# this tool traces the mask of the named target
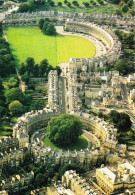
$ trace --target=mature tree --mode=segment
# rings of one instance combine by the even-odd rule
[[[129,9],[127,5],[128,4],[123,4],[122,9],[122,11],[126,13]]]
[[[68,146],[70,144],[75,143],[78,139],[78,138],[82,133],[82,124],[80,120],[76,117],[72,115],[67,114],[63,114],[58,117],[55,117],[50,120],[47,128],[50,140],[55,144],[61,146]]]
[[[59,66],[56,66],[56,69],[57,71],[59,77],[62,71]]]
[[[62,177],[62,175],[66,172],[64,171],[72,170],[76,170],[77,173],[81,174],[86,172],[87,170],[85,166],[84,168],[84,165],[73,163],[69,164],[66,164],[63,166],[62,167],[59,171],[60,176]]]
[[[121,0],[113,0],[113,1],[115,4],[119,4]]]
[[[39,75],[39,65],[37,64],[35,64],[33,73],[35,77],[38,77]]]
[[[115,110],[112,110],[109,114],[112,121],[116,124],[117,124],[120,118],[120,113]]]
[[[131,44],[131,46],[135,44],[135,40],[134,37],[135,39],[135,34],[133,33],[127,33],[129,34],[125,34],[124,38],[126,42],[130,47]]]
[[[0,76],[0,93],[1,95],[3,88],[4,90],[3,82],[2,78]]]
[[[45,21],[43,18],[40,18],[39,23],[38,24],[40,29],[42,29]]]
[[[0,44],[6,44],[6,40],[4,38],[0,37]]]
[[[122,11],[119,9],[117,9],[116,12],[116,14],[122,16]]]
[[[0,105],[0,120],[5,113],[5,107],[4,107]]]
[[[66,0],[64,0],[64,3],[67,4],[69,2]]]
[[[40,110],[44,108],[45,107],[45,103],[43,101],[35,100],[34,100],[31,105],[30,108],[30,109],[35,111],[36,110]]]
[[[69,1],[67,4],[68,7],[71,7],[71,3]]]
[[[110,118],[116,125],[116,126],[120,132],[128,131],[131,127],[131,122],[130,118],[127,114],[122,112],[122,113],[117,112],[116,110],[112,110],[109,114]]]
[[[8,87],[10,88],[12,88],[15,87],[13,88],[17,87],[17,83],[18,83],[17,79],[13,77],[10,77],[9,81],[8,82]]]
[[[3,33],[2,22],[0,22],[0,35],[4,34]]]
[[[8,49],[6,48],[4,48],[0,50],[0,55],[6,55],[8,53]]]
[[[99,111],[97,114],[99,118],[103,118],[103,116],[104,116],[102,111]]]
[[[58,6],[62,6],[62,2],[58,2]]]
[[[23,105],[17,100],[14,101],[9,104],[9,110],[11,115],[16,116],[20,116],[23,112]]]
[[[40,64],[40,75],[43,76],[47,73],[48,67],[48,63],[47,59],[45,59],[41,61]]]
[[[8,104],[15,100],[17,100],[21,102],[22,103],[24,99],[24,95],[22,91],[18,88],[12,88],[10,89],[5,93],[6,101]]]
[[[87,2],[83,2],[83,3],[85,7],[89,7],[89,3]]]
[[[122,75],[127,75],[129,73],[134,72],[135,68],[135,67],[130,64],[128,64],[128,62],[120,60],[116,62],[114,66],[114,69],[119,71]]]
[[[19,68],[19,74],[22,75],[26,72],[26,67],[24,63],[21,63],[20,67]]]
[[[42,28],[43,33],[46,34],[46,30],[49,23],[48,21],[45,21]]]
[[[104,4],[104,1],[102,0],[100,0],[100,4]]]
[[[18,12],[22,12],[21,13],[30,11],[31,7],[29,3],[23,3],[19,5],[19,6]]]
[[[40,173],[38,174],[37,175],[35,179],[35,184],[37,187],[41,187],[41,186],[46,184],[47,182],[47,178],[45,177],[46,176],[41,173]]]
[[[31,75],[29,74],[33,74],[34,68],[35,63],[33,58],[32,57],[28,57],[26,60],[26,70],[29,76]]]
[[[28,0],[28,2],[30,6],[30,11],[33,11],[35,7],[35,0]]]
[[[55,4],[54,1],[50,1],[49,3],[51,7],[52,5],[52,8]]]
[[[3,77],[8,76],[10,74],[15,73],[15,64],[14,59],[12,55],[13,54],[10,54],[9,44],[5,41],[5,39],[0,37],[0,76]]]
[[[5,101],[4,88],[1,77],[0,79],[0,107],[1,105],[0,111],[0,116],[3,116],[1,114],[2,114],[4,109],[6,108],[4,108],[5,104]]]
[[[29,83],[30,76],[29,76],[27,72],[26,72],[21,76],[21,80],[27,84]]]
[[[126,65],[125,62],[121,60],[120,60],[118,61],[114,64],[115,71],[116,70],[117,70],[124,75],[128,74],[127,73],[127,69],[126,71],[127,67],[127,63]]]
[[[76,0],[72,1],[72,3],[73,5],[78,7],[79,5],[77,1]]]
[[[131,127],[131,121],[129,116],[125,113],[120,113],[120,118],[117,124],[117,128],[121,131],[128,131]]]
[[[55,70],[55,68],[51,65],[49,65],[47,70],[46,75],[47,76],[50,71],[51,70]]]
[[[49,23],[47,26],[45,34],[48,35],[55,35],[56,33],[56,29],[52,23]]]
[[[26,106],[24,106],[25,112],[28,112],[31,104],[32,104],[33,99],[32,98],[31,94],[26,94],[24,98],[23,104]],[[31,110],[31,109],[30,108],[30,110]]]
[[[35,176],[40,173],[40,168],[39,167],[35,167],[31,170],[34,172],[34,176]]]

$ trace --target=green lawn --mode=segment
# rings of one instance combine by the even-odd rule
[[[95,54],[95,49],[94,45],[87,40],[79,37],[69,36],[58,35],[56,36],[48,36],[44,35],[38,27],[12,27],[5,29],[5,33],[10,44],[10,47],[15,57],[18,67],[20,63],[25,61],[27,57],[32,57],[34,58],[36,63],[40,63],[40,61],[44,59],[48,59],[49,63],[55,67],[58,63],[64,62],[68,62],[70,57],[71,58],[89,58],[94,56]]]
[[[45,146],[49,147],[53,149],[61,150],[61,149],[66,150],[70,149],[68,150],[75,150],[76,149],[78,151],[82,149],[83,149],[87,148],[88,144],[87,140],[82,136],[80,136],[77,142],[70,146],[63,148],[58,147],[53,144],[49,139],[48,136],[45,136],[43,141],[44,141]]]
[[[90,5],[90,0],[78,0],[76,1],[80,4],[78,5],[83,5],[83,2],[88,2]],[[55,4],[59,3],[57,2],[62,2],[63,6],[65,4],[64,1],[65,0],[54,0]],[[72,4],[73,0],[68,0],[68,3],[69,1],[72,5],[74,4]],[[98,3],[98,1],[99,0],[95,1],[97,0],[94,0],[95,3]]]

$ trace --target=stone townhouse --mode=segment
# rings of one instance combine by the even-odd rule
[[[9,137],[7,138],[1,139],[0,142],[0,152],[9,151],[10,149],[19,148],[19,142],[17,138],[13,139],[15,138]]]
[[[13,167],[15,166],[19,166],[20,163],[23,162],[24,158],[24,150],[22,149],[17,148],[19,149],[11,149],[10,152],[6,152],[6,151],[2,153],[1,151],[0,156],[0,166],[1,170],[4,166],[9,166]]]
[[[96,177],[98,185],[105,191],[108,195],[111,194],[111,193],[119,190],[129,188],[127,189],[134,188],[135,186],[135,167],[133,167],[130,163],[126,162],[128,163],[119,164],[117,169],[109,168],[107,167],[96,169]]]
[[[27,188],[31,182],[34,177],[34,172],[30,171],[32,172],[26,173],[19,175],[12,176],[12,177],[1,181],[0,186],[0,190],[5,190],[11,193],[19,191],[19,190],[25,188],[23,187]]]
[[[68,188],[72,190],[76,195],[86,195],[90,194],[97,195],[101,194],[101,193],[87,182],[86,179],[83,178],[76,173],[76,171],[70,170],[71,171],[66,171],[64,175],[62,177],[62,183],[65,184],[66,188]]]

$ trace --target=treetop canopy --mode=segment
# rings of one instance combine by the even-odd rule
[[[77,141],[78,137],[83,133],[82,128],[82,122],[76,117],[72,115],[67,114],[63,114],[57,117],[54,117],[49,121],[48,126],[47,128],[50,140],[55,144],[61,146],[66,146],[73,143]]]

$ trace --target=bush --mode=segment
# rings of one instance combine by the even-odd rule
[[[21,13],[30,11],[31,9],[31,8],[30,4],[26,3],[22,3],[19,7],[18,12],[22,12]]]
[[[55,4],[53,1],[50,1],[49,3],[52,8]]]

